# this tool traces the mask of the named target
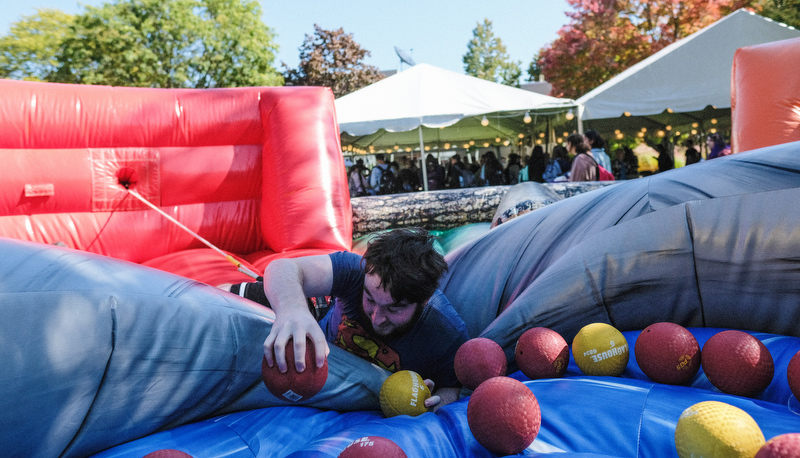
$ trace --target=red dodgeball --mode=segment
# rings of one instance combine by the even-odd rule
[[[517,366],[529,379],[554,378],[563,376],[569,363],[569,347],[564,338],[558,333],[548,328],[536,327],[528,330],[520,336],[515,349],[515,358]]]
[[[777,436],[766,442],[759,450],[755,456],[755,458],[792,458],[800,456],[800,433],[790,433]]]
[[[385,458],[407,458],[407,456],[399,446],[391,440],[377,436],[368,436],[357,439],[348,445],[338,456],[338,458],[372,458],[376,457]]]
[[[534,394],[523,383],[508,377],[494,377],[480,384],[473,393],[468,402],[467,418],[469,427],[474,437],[484,447],[499,456],[514,455],[526,449],[537,436],[541,423],[540,407]]]
[[[454,366],[455,374],[463,386],[471,390],[475,389],[483,382],[493,377],[506,375],[507,364],[505,355],[499,344],[487,338],[478,337],[469,340],[460,346],[455,356]]]
[[[306,343],[305,365],[306,369],[302,372],[297,372],[294,362],[294,355],[293,342],[290,338],[287,344],[286,354],[288,369],[286,373],[281,373],[276,364],[272,367],[268,366],[266,358],[262,358],[262,377],[265,385],[272,394],[280,399],[292,402],[298,402],[306,400],[317,394],[323,387],[328,377],[328,366],[327,359],[322,367],[316,367],[313,342],[307,338]]]
[[[759,340],[746,332],[735,330],[726,330],[718,333],[709,338],[702,350],[702,367],[710,383],[724,393],[742,396],[753,396],[766,388],[770,383],[774,374],[774,365],[773,358],[764,344]]]
[[[194,458],[187,453],[180,451],[172,449],[162,449],[147,454],[143,458]]]
[[[685,384],[692,380],[699,370],[701,363],[701,353],[699,345],[694,336],[684,327],[674,323],[662,322],[650,325],[641,332],[636,340],[634,349],[636,361],[641,370],[652,380],[659,383],[677,385]]]
[[[792,357],[788,365],[787,374],[788,384],[796,399],[800,400],[800,350]]]

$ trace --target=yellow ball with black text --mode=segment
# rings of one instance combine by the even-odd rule
[[[380,403],[381,409],[386,417],[390,417],[401,415],[417,416],[429,411],[423,403],[432,395],[429,389],[425,384],[423,378],[417,373],[412,371],[404,370],[395,373],[388,377],[382,385],[380,392]]]
[[[581,371],[586,375],[595,376],[620,376],[626,369],[630,354],[627,341],[620,331],[607,323],[593,323],[583,327],[574,338],[572,346],[573,358]]]

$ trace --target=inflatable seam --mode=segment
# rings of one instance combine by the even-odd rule
[[[82,438],[82,433],[87,422],[91,416],[101,391],[104,389],[105,381],[111,366],[116,346],[117,328],[117,302],[115,296],[110,296],[108,302],[111,319],[111,327],[110,331],[111,343],[111,349],[102,375],[98,384],[95,396],[88,408],[79,428],[77,430],[74,437],[70,441],[70,442],[65,448],[62,456],[66,456],[70,455],[69,451],[72,447],[74,443],[78,438]]]

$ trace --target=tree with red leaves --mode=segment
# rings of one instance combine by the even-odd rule
[[[558,38],[548,46],[539,51],[528,71],[531,80],[536,80],[541,73],[553,85],[553,95],[574,98],[579,97],[631,66],[666,46],[699,30],[737,9],[744,7],[759,7],[754,0],[566,0],[575,10],[565,13],[571,21],[558,32]]]

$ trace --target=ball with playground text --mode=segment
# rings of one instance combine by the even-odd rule
[[[537,398],[526,385],[519,381],[509,377],[494,377],[480,384],[469,398],[467,409],[467,419],[470,430],[479,444],[499,456],[514,455],[523,451],[532,443],[538,434],[541,424],[541,413]]]
[[[646,327],[638,336],[634,345],[634,354],[638,365],[644,374],[654,381],[662,384],[683,385],[692,380],[699,370],[701,363],[701,354],[699,345],[696,339],[687,329],[680,325],[668,322],[659,322]]]
[[[556,331],[543,327],[535,327],[524,332],[518,340],[515,350],[515,361],[522,373],[530,379],[551,378],[562,377],[566,370],[569,362],[569,347],[564,338]]]
[[[675,441],[676,449],[680,458],[700,457],[739,458],[752,458],[765,443],[764,435],[755,420],[745,411],[729,404],[717,401],[704,401],[693,405],[684,410],[679,417],[675,431]]]
[[[262,360],[262,378],[266,387],[276,398],[293,403],[308,400],[319,392],[324,386],[328,376],[328,365],[327,358],[322,367],[316,367],[314,345],[308,337],[306,343],[305,370],[301,372],[297,371],[294,361],[294,351],[292,338],[288,341],[286,349],[287,373],[281,373],[276,363],[271,368],[264,357]]]
[[[469,340],[460,346],[455,356],[454,365],[455,373],[460,383],[468,389],[473,390],[484,381],[493,377],[506,375],[507,363],[505,355],[499,344],[487,338],[479,337]]]
[[[774,363],[770,352],[760,340],[748,333],[737,330],[727,330],[715,334],[707,340],[702,350],[702,368],[710,383],[724,393],[742,396],[753,396],[764,390],[771,382],[774,375]]]
[[[407,456],[401,448],[394,442],[386,438],[378,436],[368,436],[357,439],[352,442],[339,454],[337,458],[407,458]]]
[[[573,357],[579,368],[584,374],[592,376],[620,376],[626,368],[629,358],[629,349],[627,341],[620,331],[608,324],[599,322],[586,325],[578,332],[573,341],[572,347]]]
[[[418,416],[430,410],[425,407],[424,403],[431,395],[430,390],[424,382],[424,380],[417,372],[406,370],[401,370],[389,376],[382,384],[379,397],[381,410],[387,418],[400,415]]]

